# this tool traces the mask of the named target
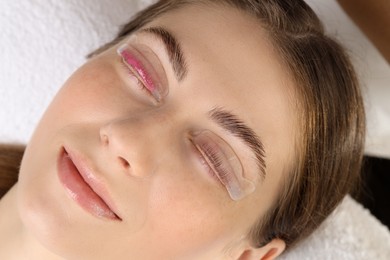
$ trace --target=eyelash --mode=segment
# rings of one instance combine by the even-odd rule
[[[146,88],[143,82],[139,78],[136,74],[136,73],[131,70],[128,66],[123,59],[121,59],[121,63],[123,67],[131,76],[135,77],[136,81],[136,83],[137,87],[148,95],[148,96],[153,97],[152,93]]]
[[[229,173],[224,169],[223,164],[223,160],[219,154],[219,153],[214,151],[216,150],[212,148],[212,147],[206,144],[203,144],[202,146],[194,144],[199,156],[202,163],[207,169],[209,173],[212,177],[216,179],[223,185],[228,182],[229,177]]]

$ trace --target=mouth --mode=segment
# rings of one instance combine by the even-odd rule
[[[69,153],[63,146],[58,157],[57,167],[57,171],[60,182],[64,187],[68,195],[82,208],[89,213],[98,218],[104,218],[102,219],[121,221],[121,218],[114,212],[111,200],[102,183],[96,178],[96,174],[88,167],[82,159],[74,154]]]

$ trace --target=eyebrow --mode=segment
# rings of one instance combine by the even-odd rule
[[[241,139],[253,152],[256,158],[258,168],[259,168],[262,179],[266,178],[266,173],[265,152],[263,144],[257,134],[240,119],[232,113],[221,108],[213,108],[209,113],[210,118],[220,126],[233,135]],[[171,34],[167,29],[160,27],[148,27],[140,30],[139,32],[143,32],[150,33],[158,37],[163,43],[168,54],[169,59],[176,77],[179,82],[185,78],[188,72],[187,62],[186,61],[180,44],[173,34]]]
[[[258,167],[260,171],[262,179],[264,180],[266,176],[266,172],[265,153],[264,147],[260,139],[254,131],[249,127],[240,119],[235,115],[230,112],[219,107],[211,110],[209,113],[210,118],[219,125],[235,136],[241,139],[252,151],[255,155]]]
[[[182,81],[188,73],[187,64],[185,60],[181,46],[176,38],[169,31],[162,27],[150,27],[139,30],[142,32],[150,33],[156,36],[161,40],[164,45],[174,72],[178,81]]]

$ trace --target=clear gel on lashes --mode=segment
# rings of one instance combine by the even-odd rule
[[[215,173],[226,188],[232,200],[237,201],[242,199],[248,195],[254,192],[256,185],[258,181],[258,178],[249,179],[249,177],[244,176],[244,173],[242,165],[238,157],[234,152],[232,148],[221,138],[209,130],[205,130],[198,133],[194,134],[193,140],[196,145],[200,147],[205,146],[201,144],[208,144],[213,143],[218,147],[219,151],[223,156],[224,164],[229,168],[228,173],[230,175],[225,178],[220,178],[218,172]]]
[[[165,72],[161,64],[158,59],[155,55],[152,50],[145,46],[140,44],[137,48],[129,44],[122,44],[117,50],[118,55],[122,56],[122,60],[129,69],[133,71],[133,73],[138,75],[143,79],[145,88],[148,89],[157,102],[161,102],[164,97],[168,94],[167,80],[165,78]],[[148,54],[147,55],[148,59],[145,58],[144,54]],[[142,48],[143,54],[140,51]],[[155,69],[159,70],[157,73]],[[154,66],[151,64],[153,62]]]

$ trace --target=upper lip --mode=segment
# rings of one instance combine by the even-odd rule
[[[90,187],[107,205],[121,221],[121,217],[118,214],[118,210],[104,182],[100,179],[96,173],[96,169],[91,166],[94,165],[90,162],[88,158],[79,153],[68,148],[64,147],[64,149],[69,156],[72,161],[79,172],[81,176],[84,180]]]

